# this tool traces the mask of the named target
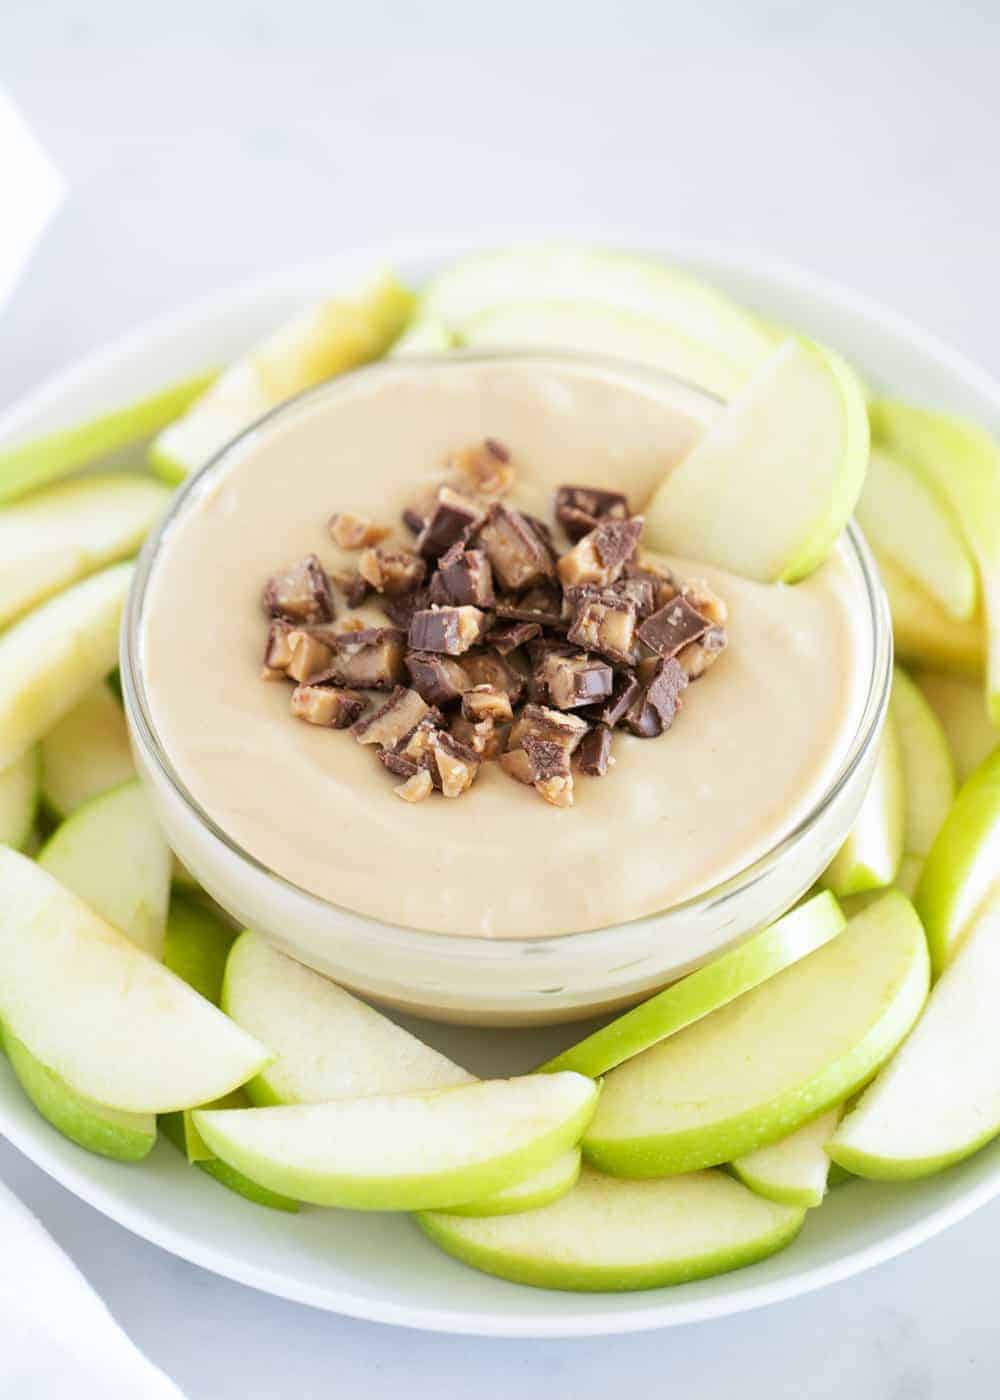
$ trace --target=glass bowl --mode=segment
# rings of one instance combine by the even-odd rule
[[[381,922],[327,902],[274,872],[222,830],[182,783],[154,723],[143,677],[143,616],[149,580],[172,527],[247,441],[330,394],[349,377],[344,376],[282,405],[229,443],[176,493],[171,510],[141,552],[123,623],[121,667],[123,693],[136,762],[173,849],[206,891],[240,923],[267,935],[279,948],[350,988],[389,1005],[433,1019],[476,1025],[552,1024],[608,1011],[633,1003],[778,917],[812,886],[842,842],[855,817],[871,777],[891,687],[892,637],[887,603],[873,559],[854,525],[846,531],[845,554],[867,608],[863,625],[870,656],[870,672],[858,726],[837,773],[813,808],[780,842],[734,878],[658,914],[592,931],[526,939],[436,934]],[[463,356],[470,361],[588,363],[664,382],[707,403],[712,396],[661,373],[587,356],[539,352]],[[355,373],[378,374],[378,365]]]

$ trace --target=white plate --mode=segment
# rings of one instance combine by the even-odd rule
[[[922,1183],[898,1187],[855,1182],[836,1190],[788,1250],[752,1268],[685,1286],[637,1294],[574,1295],[519,1287],[473,1272],[437,1252],[405,1217],[306,1210],[294,1218],[247,1204],[195,1170],[165,1141],[139,1167],[115,1164],[73,1147],[36,1115],[4,1063],[0,1068],[0,1131],[32,1160],[71,1191],[134,1232],[206,1268],[271,1293],[349,1315],[419,1328],[486,1335],[557,1337],[635,1331],[725,1315],[791,1297],[857,1273],[926,1240],[1000,1194],[1000,1141],[957,1168]],[[213,299],[185,312],[157,321],[54,378],[13,408],[0,424],[0,442],[41,434],[106,410],[192,372],[231,358],[304,300],[339,284],[375,260],[392,262],[416,279],[449,251],[409,248],[343,255]],[[872,302],[796,270],[702,249],[678,249],[671,255],[701,270],[769,318],[804,329],[844,350],[876,388],[970,415],[1000,433],[1000,385],[949,348]],[[476,1032],[425,1026],[419,1032],[477,1072],[514,1072],[539,1061],[546,1035],[535,1032]]]

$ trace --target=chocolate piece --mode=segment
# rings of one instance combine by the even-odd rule
[[[511,455],[508,449],[494,438],[487,438],[479,445],[466,448],[454,456],[452,466],[466,488],[476,495],[497,496],[505,494],[513,484],[515,473],[510,463]]]
[[[728,621],[728,608],[724,601],[715,594],[703,580],[690,580],[682,586],[681,592],[686,601],[714,625],[722,626]]]
[[[515,621],[508,621],[495,624],[486,635],[485,642],[504,656],[541,634],[541,625],[535,622]]]
[[[377,748],[376,756],[386,769],[395,775],[404,778],[408,778],[420,771],[418,763],[390,748]]]
[[[480,764],[480,757],[476,752],[452,734],[441,731],[434,733],[429,755],[429,769],[436,787],[439,787],[445,797],[453,798],[462,795],[472,784],[477,776]]]
[[[568,753],[573,753],[590,727],[585,721],[574,715],[535,704],[527,704],[518,716],[510,732],[508,743],[508,751],[523,747],[524,740],[528,737],[554,742],[561,745]]]
[[[587,487],[564,485],[557,489],[555,497],[555,516],[571,540],[575,542],[594,529],[601,519],[607,517],[626,519],[629,514],[627,498],[621,493]]]
[[[365,549],[359,561],[358,572],[377,592],[393,597],[409,594],[418,589],[426,574],[426,563],[409,550],[385,550],[380,547]]]
[[[337,729],[346,728],[354,723],[364,711],[368,703],[365,697],[352,691],[328,686],[300,684],[293,691],[291,697],[291,711],[294,716],[310,724]]]
[[[612,730],[605,725],[601,724],[594,727],[584,738],[576,752],[580,771],[590,776],[604,777],[613,761],[612,752]]]
[[[440,653],[455,656],[464,654],[481,639],[488,625],[486,615],[474,606],[449,607],[433,606],[414,613],[409,630],[409,644],[412,649]]]
[[[292,650],[289,638],[293,630],[292,624],[280,619],[275,619],[270,623],[263,661],[263,665],[268,679],[283,677],[292,659]]]
[[[407,507],[402,514],[402,519],[405,526],[415,535],[419,535],[425,527],[426,521],[426,517],[413,507]]]
[[[689,643],[676,657],[690,681],[698,680],[713,665],[727,645],[727,633],[724,627],[716,626],[708,629],[699,640]]]
[[[328,524],[329,532],[335,544],[346,550],[355,550],[379,543],[391,533],[389,528],[376,525],[366,517],[352,512],[339,512],[330,517]]]
[[[385,597],[380,600],[382,609],[392,623],[406,632],[415,613],[429,606],[430,600],[428,589],[417,589],[416,591],[394,598]]]
[[[588,534],[582,537],[558,562],[558,574],[566,588],[582,584],[609,585],[620,577],[627,562],[634,554],[643,525],[642,517],[637,516],[626,520],[607,519],[602,521]]]
[[[696,610],[683,596],[679,595],[649,617],[639,626],[638,635],[645,646],[661,658],[668,659],[675,656],[689,643],[695,641],[705,633],[709,625],[708,619]]]
[[[364,745],[376,744],[386,748],[393,748],[416,728],[429,713],[428,706],[416,691],[399,686],[373,714],[355,724],[352,729],[352,734],[358,742]]]
[[[624,663],[632,659],[635,646],[636,624],[636,609],[631,599],[623,597],[609,589],[599,590],[589,586],[571,588],[567,593],[567,600],[573,611],[573,619],[567,635],[569,640],[588,650],[596,651],[616,662]]]
[[[433,783],[431,775],[427,770],[423,769],[416,772],[410,776],[401,784],[394,789],[395,795],[405,801],[415,803],[425,800],[433,792]]]
[[[333,652],[327,670],[311,678],[313,683],[327,683],[360,689],[391,689],[404,679],[404,634],[395,628],[364,628],[360,630],[343,632],[332,638]]]
[[[613,728],[621,721],[641,693],[642,685],[633,671],[622,671],[616,675],[611,696],[604,705],[587,711],[586,717],[600,724]]]
[[[520,595],[504,595],[498,598],[495,605],[497,616],[502,619],[537,623],[541,625],[561,629],[565,627],[562,592],[557,584],[545,582],[529,588]]]
[[[328,667],[332,654],[332,648],[314,635],[304,630],[295,630],[289,633],[287,640],[291,653],[291,658],[286,668],[286,674],[292,679],[301,683],[307,682]]]
[[[508,695],[512,705],[516,705],[525,691],[525,678],[499,653],[491,651],[477,651],[463,656],[462,667],[474,685],[487,684],[503,691]]]
[[[426,651],[411,651],[406,654],[405,662],[413,687],[429,705],[445,706],[459,699],[472,684],[462,666],[450,657]]]
[[[510,722],[514,718],[511,703],[507,693],[485,683],[468,690],[462,695],[462,712],[465,718],[473,722],[478,722],[487,719],[502,723]]]
[[[688,683],[687,676],[676,658],[657,661],[651,678],[628,711],[625,720],[626,727],[638,737],[645,738],[657,737],[669,729],[682,703],[682,694]]]
[[[440,726],[441,718],[440,712],[432,708],[420,720],[414,728],[397,742],[395,751],[411,761],[420,764],[427,762],[434,741],[434,737]]]
[[[331,621],[335,615],[330,579],[316,555],[312,553],[269,579],[264,589],[263,602],[265,610],[271,617],[283,619],[293,623],[319,623]]]
[[[620,578],[610,586],[612,592],[632,603],[635,608],[637,620],[643,620],[657,609],[657,591],[652,578],[632,576]]]
[[[551,651],[540,668],[539,678],[552,705],[563,711],[591,704],[610,697],[613,687],[613,674],[611,666],[605,661],[582,654],[567,656]]]
[[[519,591],[553,577],[555,569],[551,552],[537,530],[520,513],[496,502],[490,509],[478,532],[477,544],[488,556],[496,579],[502,588],[514,591]]]
[[[344,594],[345,600],[350,608],[359,608],[372,590],[369,582],[356,572],[350,573],[333,575],[333,582]]]
[[[506,727],[489,718],[474,722],[459,714],[451,722],[450,731],[457,739],[466,744],[485,761],[499,757],[505,745],[506,737]]]
[[[523,750],[527,755],[533,774],[532,780],[536,791],[550,804],[562,808],[573,806],[573,778],[569,763],[569,756],[565,749],[558,743],[528,735],[524,740]]]
[[[416,541],[417,552],[425,558],[437,558],[448,550],[456,541],[466,541],[483,519],[483,512],[477,504],[446,486],[442,486],[439,491],[432,511]]]
[[[477,549],[465,549],[462,541],[457,541],[439,559],[438,568],[431,585],[431,597],[434,602],[458,605],[471,605],[481,608],[492,608],[495,600],[491,565],[484,552]],[[444,596],[435,596],[436,589]]]

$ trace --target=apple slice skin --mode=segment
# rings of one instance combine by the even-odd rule
[[[163,964],[214,1005],[220,1005],[226,961],[236,936],[234,931],[220,920],[212,911],[193,899],[175,892],[170,901],[163,952]]]
[[[38,748],[31,748],[7,769],[0,773],[0,842],[19,850],[24,849],[32,834],[39,804],[41,767],[41,756]]]
[[[579,1148],[573,1148],[560,1156],[547,1167],[518,1183],[499,1192],[468,1204],[449,1207],[449,1213],[476,1218],[515,1214],[537,1209],[556,1201],[573,1189],[580,1177],[582,1158]]]
[[[65,819],[87,801],[134,778],[136,774],[130,748],[124,712],[110,685],[104,680],[75,706],[44,738],[41,743],[42,781],[42,799],[47,810],[58,819]]]
[[[759,1197],[722,1172],[703,1172],[657,1181],[620,1181],[585,1168],[576,1187],[554,1204],[522,1215],[474,1220],[454,1213],[424,1212],[415,1217],[422,1231],[442,1250],[474,1268],[519,1284],[577,1292],[636,1291],[689,1282],[747,1266],[779,1251],[794,1239],[806,1215],[801,1208],[776,1204]]]
[[[484,1081],[426,1094],[376,1096],[325,1103],[227,1111],[195,1110],[194,1125],[215,1155],[265,1187],[312,1204],[360,1210],[420,1210],[462,1205],[499,1193],[537,1173],[577,1144],[597,1104],[598,1086],[578,1075],[560,1076],[559,1095],[573,1101],[572,1108],[552,1127],[532,1134],[521,1124],[521,1146],[455,1167],[377,1176],[342,1172],[333,1160],[321,1165],[273,1160],[241,1132],[248,1114],[258,1118],[253,1128],[274,1133],[282,1149],[293,1155],[288,1138],[304,1124],[312,1141],[319,1137],[335,1157],[338,1142],[362,1138],[372,1123],[393,1116],[418,1155],[421,1135],[432,1131],[444,1099],[444,1118],[464,1112],[467,1096],[510,1094],[510,1085],[525,1086],[538,1076],[509,1081]],[[262,1124],[260,1115],[267,1115],[271,1121]],[[536,1110],[533,1123],[542,1121]]]
[[[596,1078],[723,1006],[824,945],[842,931],[847,923],[834,895],[826,890],[803,903],[761,932],[662,991],[541,1066],[541,1071],[572,1070]]]
[[[831,1163],[825,1149],[840,1120],[842,1108],[838,1106],[805,1125],[789,1136],[731,1163],[731,1168],[736,1177],[757,1194],[779,1203],[814,1208],[821,1204],[826,1194]]]
[[[189,1160],[192,1165],[236,1194],[257,1205],[287,1213],[297,1213],[300,1208],[300,1202],[262,1187],[214,1156],[205,1156]],[[159,1124],[165,1135],[181,1153],[187,1155],[187,1125],[190,1118],[190,1111],[160,1115]],[[250,1101],[241,1097],[240,1091],[235,1091],[233,1095],[226,1096],[226,1102],[241,1100],[239,1107],[247,1105]]]
[[[731,1162],[783,1138],[842,1101],[868,1081],[910,1031],[926,1000],[929,984],[929,963],[923,931],[911,904],[901,893],[889,891],[850,921],[844,933],[825,948],[683,1033],[646,1053],[642,1070],[661,1079],[668,1095],[680,1081],[670,1062],[682,1044],[682,1057],[695,1054],[700,1064],[703,1050],[714,1041],[736,1047],[742,1063],[750,1041],[762,1045],[774,1040],[774,1006],[810,1008],[810,1016],[830,1033],[831,1004],[822,1004],[822,991],[849,984],[886,950],[892,956],[866,994],[866,1023],[857,1030],[836,1025],[837,1042],[832,1058],[803,1070],[804,1079],[779,1089],[773,1085],[764,1097],[735,1112],[726,1112],[724,1093],[716,1115],[694,1125],[664,1128],[661,1113],[658,1131],[624,1131],[621,1075],[633,1076],[638,1060],[627,1063],[606,1080],[602,1100],[582,1144],[585,1160],[601,1171],[628,1178],[668,1176]],[[776,1050],[783,1065],[794,1048],[787,1045]],[[643,1115],[656,1111],[647,1098],[643,1100]],[[856,989],[845,1018],[860,999]],[[630,1095],[634,1098],[636,1090],[625,1081],[625,1096]],[[732,1073],[734,1066],[722,1064],[721,1073]]]

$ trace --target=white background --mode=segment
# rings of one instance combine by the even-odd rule
[[[643,240],[707,237],[794,260],[876,294],[1000,371],[998,233],[1000,222],[1000,13],[994,0],[868,0],[864,5],[754,0],[706,3],[479,0],[283,0],[172,0],[164,6],[125,0],[0,0],[0,76],[70,182],[71,192],[0,327],[0,406],[76,355],[157,312],[276,265],[389,235],[618,229]],[[819,1295],[741,1318],[640,1337],[559,1343],[495,1342],[419,1335],[322,1315],[228,1284],[140,1242],[89,1210],[0,1144],[0,1175],[41,1215],[134,1337],[197,1400],[339,1397],[602,1397],[609,1393],[824,1400],[976,1400],[997,1395],[1000,1202],[913,1255]]]

